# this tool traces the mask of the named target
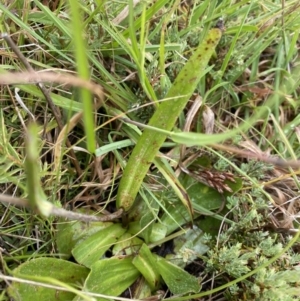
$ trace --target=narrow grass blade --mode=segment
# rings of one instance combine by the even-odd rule
[[[129,139],[125,139],[125,140],[114,142],[111,143],[107,145],[105,145],[97,149],[96,148],[95,155],[98,157],[108,153],[108,152],[119,149],[127,147],[133,145],[133,142]]]
[[[69,2],[72,14],[72,28],[74,43],[74,48],[76,59],[78,73],[81,78],[88,80],[90,76],[87,52],[86,46],[83,37],[84,29],[82,25],[80,10],[80,4],[76,1],[70,1]],[[83,104],[83,117],[84,123],[87,142],[87,148],[90,152],[94,152],[96,148],[94,129],[93,115],[93,111],[92,96],[90,91],[81,87],[80,91]]]
[[[56,27],[60,30],[61,30],[64,35],[70,38],[72,37],[70,30],[66,25],[67,22],[63,22],[59,16],[58,16],[54,13],[46,6],[41,3],[39,2],[41,1],[34,0],[36,6],[42,11],[44,15],[43,16],[44,18],[50,20],[51,25]]]
[[[0,3],[0,10],[6,17],[10,19],[19,26],[21,27],[24,32],[26,32],[32,36],[38,41],[42,44],[43,44],[49,47],[49,49],[66,60],[72,63],[74,63],[71,57],[68,56],[58,49],[54,47],[54,45],[48,42],[38,34],[30,27],[21,20],[23,19],[17,16],[4,5],[5,4]]]

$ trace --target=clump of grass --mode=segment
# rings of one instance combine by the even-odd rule
[[[226,300],[293,300],[298,295],[299,257],[297,246],[298,224],[299,192],[298,165],[282,164],[286,160],[295,162],[298,158],[299,144],[299,57],[299,1],[263,3],[259,1],[242,1],[233,4],[229,1],[159,1],[154,3],[137,1],[127,4],[115,1],[66,3],[62,2],[47,5],[34,1],[30,7],[26,1],[0,4],[1,32],[7,32],[24,56],[26,62],[43,76],[43,72],[50,70],[63,77],[44,80],[51,102],[47,102],[39,87],[32,84],[33,76],[17,75],[27,68],[9,45],[2,39],[1,66],[1,94],[0,123],[1,235],[2,279],[10,275],[12,270],[33,259],[40,257],[58,257],[60,248],[58,234],[64,223],[54,215],[45,217],[31,210],[13,205],[13,201],[19,205],[33,194],[28,188],[26,137],[29,123],[34,122],[39,124],[35,176],[47,202],[69,211],[85,210],[88,216],[114,213],[119,182],[135,144],[140,138],[141,132],[162,101],[173,101],[164,98],[178,74],[199,43],[220,18],[224,18],[226,29],[214,56],[197,86],[194,97],[182,112],[174,129],[168,133],[170,137],[161,148],[154,165],[150,168],[130,213],[123,216],[123,224],[129,224],[129,231],[121,241],[129,241],[122,254],[128,253],[143,242],[160,254],[179,237],[184,241],[186,228],[192,222],[205,233],[203,244],[209,249],[202,254],[196,246],[200,244],[196,239],[188,245],[194,254],[186,270],[202,281],[202,291],[175,298],[171,292],[164,296],[179,300],[209,296],[217,299],[219,292]],[[224,180],[232,192],[219,193],[209,186],[213,178],[200,183],[180,171],[183,165],[187,168],[197,167],[198,178],[211,173],[220,177],[227,171],[233,175],[236,183]],[[210,121],[213,129],[204,136],[199,135],[208,126],[204,114],[208,111],[212,113]],[[146,295],[132,293],[133,298],[156,296],[155,288],[149,289]],[[3,282],[2,300],[8,299],[7,290],[8,284]],[[114,259],[112,246],[105,255]],[[194,211],[193,220],[187,212],[186,207]],[[115,226],[121,222],[116,215]],[[86,80],[91,80],[95,85],[89,85]],[[6,203],[5,196],[13,197]],[[199,274],[198,265],[204,266]],[[179,252],[187,254],[188,248]],[[14,72],[14,78],[6,72]]]

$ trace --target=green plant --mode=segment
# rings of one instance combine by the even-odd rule
[[[60,2],[18,1],[0,4],[0,24],[4,46],[1,51],[0,166],[1,257],[3,265],[0,278],[11,282],[1,295],[1,299],[67,300],[71,298],[89,300],[113,299],[119,296],[140,299],[147,298],[181,300],[201,298],[217,298],[220,293],[229,300],[291,300],[298,297],[298,217],[297,202],[299,187],[298,175],[299,75],[298,49],[299,27],[299,5],[297,0],[276,2],[246,1],[159,1],[78,1]],[[220,18],[224,17],[225,29],[214,28]],[[157,292],[166,288],[168,293]]]

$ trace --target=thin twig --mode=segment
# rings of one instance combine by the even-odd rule
[[[44,96],[54,116],[60,131],[63,129],[62,118],[60,112],[56,107],[53,102],[49,93],[49,92],[42,83],[36,83],[37,87],[40,89]],[[31,72],[35,72],[25,57],[10,37],[7,33],[1,33],[0,38],[3,38],[11,49],[12,49],[19,59],[23,64],[27,70]],[[68,139],[67,137],[66,140],[66,144],[69,149],[68,151],[70,155],[71,160],[75,168],[78,175],[78,176],[82,175],[82,171],[80,167],[79,163],[76,157],[75,153],[72,148],[72,145]]]
[[[90,81],[85,80],[76,76],[69,74],[55,72],[49,71],[37,72],[25,71],[23,72],[9,72],[0,74],[0,84],[6,85],[27,84],[35,84],[43,82],[50,82],[54,83],[74,86],[91,90],[91,92],[100,100],[98,101],[103,101],[104,94],[103,90],[100,85],[97,84]]]

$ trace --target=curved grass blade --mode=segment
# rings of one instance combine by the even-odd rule
[[[203,75],[206,67],[222,35],[222,31],[218,28],[214,28],[209,31],[204,40],[198,47],[194,53],[180,72],[168,92],[166,96],[167,101],[162,102],[157,109],[150,121],[148,125],[165,130],[170,131],[173,127],[179,115],[183,110],[195,89],[200,79]],[[142,182],[147,172],[149,167],[162,144],[167,136],[163,133],[153,133],[153,131],[146,129],[138,141],[127,164],[122,178],[120,184],[117,197],[117,207],[123,207],[125,211],[130,209],[140,188]]]
[[[48,202],[46,196],[43,191],[40,179],[41,177],[41,173],[39,163],[39,153],[38,126],[33,123],[29,125],[28,130],[26,142],[26,151],[25,168],[27,179],[27,185],[28,199],[31,209],[35,210],[39,213],[47,217],[51,214],[52,204]]]

